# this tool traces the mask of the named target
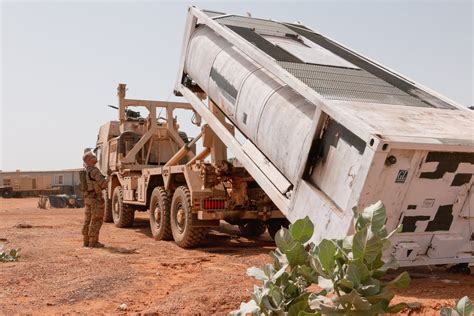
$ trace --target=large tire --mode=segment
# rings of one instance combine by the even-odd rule
[[[266,230],[266,225],[263,221],[257,220],[251,220],[253,221],[248,221],[239,225],[239,229],[242,235],[246,237],[257,237],[262,235]]]
[[[170,206],[171,202],[167,193],[163,187],[156,187],[153,191],[151,195],[150,207],[149,212],[150,226],[153,237],[157,240],[172,240],[173,238],[170,221]]]
[[[180,186],[175,190],[171,205],[171,227],[173,238],[177,245],[183,248],[190,248],[198,246],[201,242],[206,237],[208,229],[207,227],[194,227],[192,224],[192,206],[190,192],[186,186]]]
[[[134,221],[134,209],[127,205],[123,203],[123,192],[121,186],[117,186],[114,190],[112,198],[112,209],[113,219],[115,226],[120,228],[131,227]]]
[[[105,207],[104,216],[104,222],[111,223],[113,222],[112,206],[112,202],[110,198],[109,200],[108,197],[107,190],[104,190],[103,193],[104,203]]]
[[[268,230],[270,236],[274,241],[276,233],[283,227],[286,228],[288,228],[290,223],[287,219],[272,219],[274,220],[270,220],[267,222]]]
[[[13,191],[11,187],[5,187],[7,188],[3,188],[1,193],[3,193],[0,195],[4,198],[10,198],[12,197]]]

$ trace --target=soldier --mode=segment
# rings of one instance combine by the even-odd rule
[[[97,167],[95,167],[97,160],[94,154],[90,150],[83,155],[83,160],[86,168],[87,190],[84,194],[85,210],[85,218],[82,232],[84,239],[84,247],[88,247],[95,248],[104,247],[104,245],[98,241],[99,237],[99,232],[103,222],[104,210],[104,201],[102,193],[101,191],[107,187],[107,182],[105,178]]]

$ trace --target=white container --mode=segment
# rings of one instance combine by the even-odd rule
[[[472,191],[474,179],[474,114],[466,108],[386,68],[303,26],[229,15],[217,16],[195,8],[190,8],[176,90],[184,94],[228,146],[266,192],[291,221],[308,215],[316,226],[312,241],[317,242],[323,238],[340,238],[352,232],[353,206],[361,209],[379,200],[383,202],[388,212],[387,229],[393,229],[401,223],[404,231],[392,237],[393,247],[386,252],[396,255],[402,266],[414,265],[474,262],[474,200]],[[187,76],[197,84],[254,146],[238,145],[224,127],[192,96],[181,79]],[[291,184],[286,192],[276,189],[277,174],[285,177]],[[267,158],[276,169],[271,169],[259,155]]]

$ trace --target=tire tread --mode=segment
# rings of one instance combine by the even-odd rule
[[[184,237],[183,239],[178,239],[175,235],[176,233],[172,228],[173,232],[173,236],[175,241],[180,247],[185,248],[192,248],[196,247],[206,238],[209,227],[193,227],[192,225],[188,225],[186,229],[187,229],[187,233],[185,232],[183,233]],[[173,198],[172,205],[174,205],[174,202],[177,197],[177,193],[182,192],[184,196],[184,202],[189,210],[192,206],[190,190],[185,186],[179,186],[175,191]],[[187,222],[188,224],[192,223],[192,216],[191,212],[187,212]],[[173,209],[171,211],[173,214]],[[174,215],[170,215],[173,217]]]
[[[131,227],[133,226],[134,218],[134,209],[131,208],[127,205],[123,203],[123,191],[122,187],[119,186],[114,189],[114,195],[117,189],[119,201],[119,213],[118,220],[114,220],[115,226],[121,228]]]

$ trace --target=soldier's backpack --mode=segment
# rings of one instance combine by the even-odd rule
[[[85,192],[88,191],[87,177],[87,173],[86,169],[83,169],[79,171],[80,185],[79,189],[80,189],[81,192]]]

